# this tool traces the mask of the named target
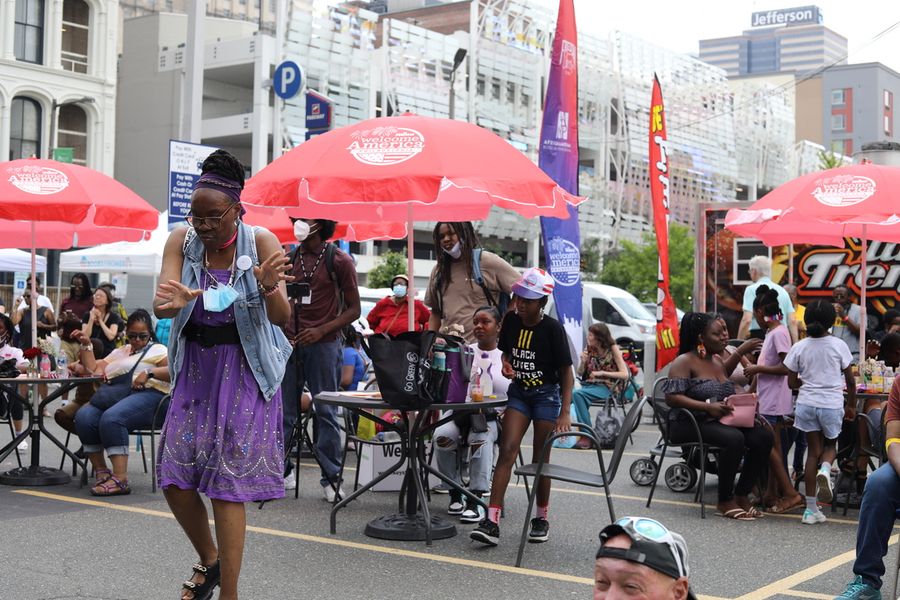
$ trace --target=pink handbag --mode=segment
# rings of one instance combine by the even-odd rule
[[[731,395],[724,400],[724,403],[734,409],[732,413],[719,419],[720,423],[734,427],[749,428],[754,427],[754,421],[757,409],[757,395],[753,393]]]

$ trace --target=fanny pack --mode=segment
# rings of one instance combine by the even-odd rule
[[[182,331],[187,341],[194,341],[207,348],[218,345],[229,344],[240,344],[240,336],[235,324],[220,326],[211,326],[199,325],[189,321],[184,327]]]

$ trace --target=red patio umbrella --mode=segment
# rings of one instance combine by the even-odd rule
[[[568,218],[567,204],[577,205],[585,199],[566,192],[527,157],[505,140],[485,129],[462,121],[407,115],[367,120],[317,136],[283,155],[250,179],[242,194],[242,200],[248,204],[295,207],[306,218],[325,218],[343,222],[408,222],[408,269],[411,287],[413,282],[413,220],[473,221],[485,219],[493,206],[508,209],[528,218],[543,216]],[[409,321],[413,323],[413,307],[410,303]]]
[[[42,241],[41,247],[60,249],[70,247],[76,243],[84,245],[123,240],[135,241],[141,239],[145,232],[154,230],[158,221],[158,211],[127,187],[102,173],[78,165],[48,160],[29,158],[0,163],[0,247],[32,247],[32,294],[37,297],[34,278],[34,259],[38,240]],[[36,341],[36,303],[32,302],[32,339]]]
[[[860,356],[864,358],[866,310],[866,244],[869,239],[900,243],[900,168],[865,163],[836,168],[804,175],[780,186],[746,209],[732,209],[726,214],[725,227],[738,234],[759,239],[769,246],[798,243],[822,244],[843,247],[845,237],[859,238],[863,242],[861,272],[861,316]]]

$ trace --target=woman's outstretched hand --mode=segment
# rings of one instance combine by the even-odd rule
[[[278,250],[271,255],[264,261],[260,265],[253,268],[254,275],[259,284],[264,288],[270,289],[277,285],[282,281],[290,282],[294,280],[293,276],[286,274],[292,267],[289,256],[282,250]]]
[[[195,298],[202,295],[203,291],[199,289],[191,289],[179,282],[174,280],[169,280],[168,282],[160,283],[157,289],[156,298],[163,303],[157,307],[162,310],[176,309],[177,310],[183,308]]]

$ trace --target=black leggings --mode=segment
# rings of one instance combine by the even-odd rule
[[[758,424],[751,428],[739,428],[722,424],[717,421],[703,421],[698,423],[703,443],[721,448],[717,458],[718,476],[718,499],[720,503],[729,502],[735,495],[747,496],[766,469],[769,455],[774,443],[773,435],[768,429]],[[692,424],[686,420],[674,420],[670,426],[670,433],[673,442],[697,442]],[[742,456],[745,462],[736,486],[734,482]]]

